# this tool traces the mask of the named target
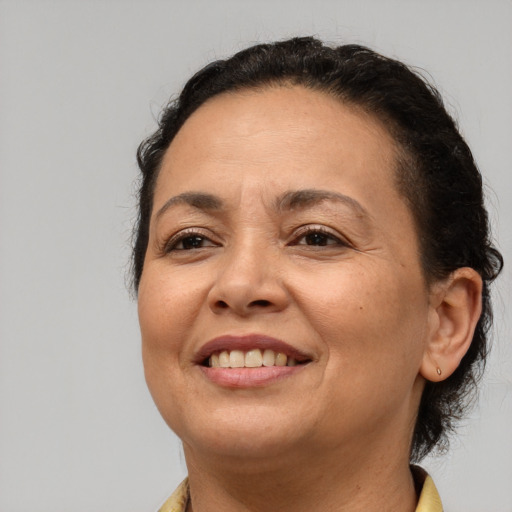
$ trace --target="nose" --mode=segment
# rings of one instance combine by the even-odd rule
[[[284,271],[281,258],[276,247],[258,247],[254,244],[247,243],[235,249],[228,250],[220,257],[218,269],[215,281],[209,292],[208,301],[210,309],[216,314],[232,313],[244,317],[257,314],[279,312],[286,308],[289,302],[288,293],[284,284]]]

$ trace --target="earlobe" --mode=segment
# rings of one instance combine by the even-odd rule
[[[473,268],[464,267],[453,271],[446,280],[433,285],[431,296],[431,308],[430,331],[419,373],[426,379],[434,382],[441,381],[449,377],[457,368],[470,346],[477,323],[480,317],[482,305],[482,278]]]

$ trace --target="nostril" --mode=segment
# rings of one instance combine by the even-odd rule
[[[271,302],[267,300],[255,300],[250,303],[249,306],[256,306],[263,307],[267,307],[271,305]]]
[[[219,313],[232,310],[238,314],[243,316],[259,312],[269,312],[278,307],[274,301],[265,299],[259,299],[250,301],[238,300],[232,300],[234,301],[218,299],[212,303],[211,307],[214,312]]]

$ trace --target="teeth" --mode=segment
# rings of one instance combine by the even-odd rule
[[[232,350],[229,357],[230,365],[233,368],[244,367],[245,363],[245,361],[244,352],[240,350]]]
[[[225,368],[231,367],[230,366],[230,359],[229,352],[227,351],[221,351],[219,355],[219,366]]]
[[[281,353],[277,353],[276,355],[275,362],[275,366],[286,366],[287,361],[287,357],[285,354]]]
[[[245,355],[245,367],[261,367],[263,363],[263,357],[261,351],[258,349],[248,351]]]
[[[292,357],[288,358],[285,353],[277,353],[270,349],[265,349],[263,352],[259,349],[253,349],[246,352],[239,350],[235,350],[229,351],[225,350],[212,354],[209,360],[209,367],[234,368],[241,368],[243,367],[252,368],[276,366],[295,366],[300,363]]]
[[[274,366],[275,364],[275,353],[273,350],[267,349],[263,351],[263,366]]]

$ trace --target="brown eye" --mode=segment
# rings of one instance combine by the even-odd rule
[[[314,232],[310,233],[303,237],[306,244],[307,245],[321,246],[325,246],[336,242],[333,237],[321,232]]]
[[[331,232],[319,226],[311,226],[301,232],[299,232],[292,245],[297,245],[317,247],[334,246],[345,246],[349,245]]]
[[[186,250],[195,249],[203,247],[204,241],[205,243],[205,238],[197,235],[193,235],[183,238],[176,248],[181,248],[182,250]]]
[[[218,245],[201,233],[195,232],[182,232],[184,233],[179,233],[170,240],[166,247],[165,252],[169,253],[175,251],[190,251],[200,249],[207,247],[215,247]]]

